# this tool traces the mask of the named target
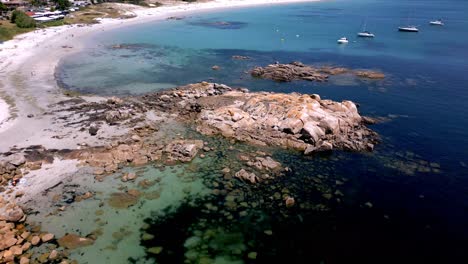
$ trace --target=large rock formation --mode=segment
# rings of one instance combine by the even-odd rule
[[[297,149],[307,154],[317,151],[330,150],[334,148],[357,151],[371,151],[377,141],[377,134],[365,126],[364,121],[358,112],[356,105],[350,101],[337,102],[329,100],[321,100],[320,96],[294,93],[290,94],[259,92],[249,92],[245,89],[234,89],[224,85],[203,82],[180,87],[172,90],[150,95],[146,95],[142,98],[146,105],[177,113],[181,119],[190,122],[196,121],[198,131],[206,135],[214,135],[219,134],[225,137],[260,145],[271,145]]]
[[[322,66],[318,67],[306,65],[300,62],[294,62],[287,64],[272,64],[265,67],[257,67],[251,70],[251,75],[258,78],[269,79],[280,82],[289,82],[295,80],[301,80],[322,82],[327,80],[330,75],[346,74],[346,73],[354,75],[361,78],[374,79],[383,79],[385,75],[379,72],[368,70],[363,70],[355,71],[350,69],[339,67]]]
[[[377,134],[365,126],[355,104],[350,101],[335,102],[330,100],[322,100],[316,95],[265,93],[245,93],[241,91],[230,91],[220,96],[229,98],[233,103],[213,108],[202,108],[198,118],[199,125],[197,129],[202,133],[209,135],[220,134],[226,137],[261,145],[274,145],[301,150],[306,154],[316,151],[329,150],[336,148],[347,150],[360,151],[372,150],[377,138]],[[221,97],[217,100],[225,101]]]

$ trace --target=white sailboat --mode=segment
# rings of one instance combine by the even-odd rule
[[[365,21],[363,29],[360,33],[359,31],[357,35],[359,37],[370,38],[374,38],[375,36],[374,34],[369,31],[366,30],[367,23],[367,19],[366,22]]]
[[[410,25],[406,26],[402,26],[398,27],[398,30],[402,32],[418,32],[419,30],[416,26]]]
[[[419,29],[414,25],[410,25],[409,22],[409,18],[408,16],[408,21],[407,26],[402,26],[398,27],[398,31],[405,32],[419,32]]]
[[[434,25],[443,26],[444,24],[442,20],[443,19],[440,19],[432,21],[428,22],[431,24],[429,25]]]

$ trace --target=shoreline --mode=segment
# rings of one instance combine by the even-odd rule
[[[4,125],[3,124],[8,122],[9,117],[10,119],[9,106],[4,100],[0,98],[0,128],[1,130]]]
[[[83,46],[82,40],[90,35],[102,31],[160,20],[168,17],[206,11],[264,5],[272,5],[305,2],[314,2],[319,0],[258,0],[254,1],[232,0],[220,0],[209,2],[188,4],[184,3],[171,6],[166,6],[155,8],[143,8],[137,7],[132,11],[137,17],[126,19],[102,19],[100,23],[87,26],[69,25],[38,30],[20,35],[9,41],[0,44],[0,85],[2,93],[8,96],[10,104],[10,119],[0,124],[0,136],[9,140],[0,142],[0,152],[8,151],[12,146],[21,147],[26,147],[32,144],[53,148],[57,147],[66,148],[76,148],[76,140],[63,138],[59,140],[50,138],[50,133],[37,133],[41,131],[50,130],[51,123],[50,116],[46,114],[50,105],[69,98],[63,94],[55,79],[55,69],[62,57],[79,51]],[[82,139],[88,144],[93,145],[98,142]],[[98,96],[92,100],[98,100]],[[11,115],[14,111],[15,115]]]
[[[0,142],[0,174],[5,190],[0,197],[0,215],[19,216],[7,221],[33,223],[51,233],[32,235],[67,237],[70,231],[77,232],[79,237],[94,245],[83,258],[94,258],[110,247],[107,242],[114,241],[124,225],[116,209],[122,209],[153,200],[161,209],[180,202],[187,196],[201,191],[192,191],[192,180],[200,177],[181,178],[188,172],[197,173],[197,166],[219,155],[219,151],[223,150],[227,164],[219,168],[224,176],[221,181],[233,179],[243,185],[264,182],[286,175],[290,170],[274,159],[268,148],[286,148],[307,154],[335,150],[372,151],[379,140],[377,134],[366,126],[368,121],[359,115],[356,105],[350,101],[335,102],[313,94],[254,92],[221,84],[204,82],[192,84],[133,98],[121,98],[92,95],[67,96],[55,78],[56,68],[63,57],[82,50],[87,38],[102,31],[198,12],[257,5],[302,2],[309,1],[262,1],[252,2],[223,0],[190,6],[186,4],[155,10],[150,16],[144,16],[148,9],[137,9],[138,17],[126,20],[110,19],[91,26],[74,25],[35,31],[18,37],[0,46],[0,80],[1,94],[10,105],[12,115],[0,131],[0,137],[8,139]],[[173,185],[179,188],[177,199],[167,200],[165,196],[173,198],[174,191],[169,188],[162,192],[153,172],[157,170],[166,177],[165,169],[193,161],[193,165],[187,165],[186,171],[171,170],[174,179],[182,178]],[[127,256],[144,258],[147,253],[142,246],[126,251]],[[135,232],[125,237],[127,244],[138,245],[142,234]],[[294,206],[294,197],[277,197],[276,205]],[[76,220],[77,207],[86,209],[88,223]],[[237,141],[253,146],[250,151],[232,146]],[[144,210],[156,208],[139,206],[141,220],[152,212]],[[208,138],[216,135],[223,136],[222,147]],[[93,218],[102,214],[113,221],[109,223]],[[87,209],[75,203],[90,198]],[[80,251],[72,251],[70,257],[79,257]],[[283,67],[305,67],[297,63]],[[315,76],[318,70],[311,68],[310,76]],[[119,256],[113,254],[113,262],[117,263]],[[271,106],[271,110],[266,116],[264,110]],[[191,187],[182,188],[184,182]],[[298,117],[288,116],[294,112]],[[138,227],[142,222],[133,223]],[[219,6],[226,3],[230,6]]]

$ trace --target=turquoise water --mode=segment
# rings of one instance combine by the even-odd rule
[[[249,8],[193,14],[182,20],[157,22],[103,32],[89,40],[84,51],[63,60],[57,74],[63,85],[76,91],[103,94],[139,94],[193,82],[207,80],[251,89],[285,92],[319,93],[322,97],[337,100],[349,99],[359,103],[363,115],[390,117],[390,121],[372,126],[382,137],[382,142],[371,154],[339,153],[325,156],[303,157],[295,153],[275,150],[274,157],[293,169],[290,176],[275,183],[274,188],[239,186],[249,204],[262,200],[257,207],[247,210],[248,215],[231,218],[217,212],[202,212],[206,202],[216,204],[222,209],[225,205],[224,196],[196,199],[164,217],[146,218],[154,233],[161,235],[153,241],[142,242],[143,247],[166,245],[172,253],[146,257],[164,263],[180,263],[197,252],[232,263],[270,263],[276,260],[298,263],[468,263],[468,225],[468,87],[468,44],[468,2],[453,0],[442,1],[430,0],[403,1],[365,0],[339,0],[314,3]],[[336,77],[325,83],[294,82],[282,83],[253,79],[245,72],[257,65],[298,60],[308,64],[329,64],[355,68],[378,69],[388,75],[384,81],[364,81],[351,78]],[[286,188],[293,193],[302,207],[286,212],[267,199]],[[365,21],[369,30],[376,34],[376,39],[357,39],[355,35]],[[397,27],[407,23],[408,17],[411,24],[419,25],[420,33],[398,33]],[[191,237],[203,237],[206,232],[211,233],[201,246],[182,246]],[[233,157],[222,152],[209,158],[213,164],[226,164]],[[226,183],[218,174],[204,174],[206,182]],[[430,26],[428,21],[441,17],[447,24],[443,27]],[[219,244],[236,246],[230,254],[214,246]],[[351,39],[348,45],[337,45],[335,41],[344,35]],[[250,56],[249,60],[231,60],[232,55]],[[247,256],[250,251],[258,252],[257,260],[253,260]],[[263,231],[273,229],[273,236],[265,235]],[[212,65],[220,65],[220,71],[212,71]],[[322,193],[333,194],[331,199],[322,197]],[[181,225],[171,226],[172,221],[180,221]],[[321,204],[325,205],[326,211],[319,210]],[[111,48],[120,43],[123,48]],[[228,21],[228,25],[215,22]]]

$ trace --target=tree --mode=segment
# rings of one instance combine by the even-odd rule
[[[12,11],[11,22],[16,24],[18,28],[31,28],[36,26],[36,24],[35,20],[27,15],[23,12],[18,10]]]
[[[1,1],[0,4],[0,12],[7,11],[8,9]]]
[[[56,8],[59,10],[68,10],[66,9],[70,8],[71,4],[68,0],[54,0],[54,1],[56,4]]]
[[[29,1],[32,6],[37,6],[35,7],[43,6],[47,5],[47,1],[45,0],[31,0]]]

